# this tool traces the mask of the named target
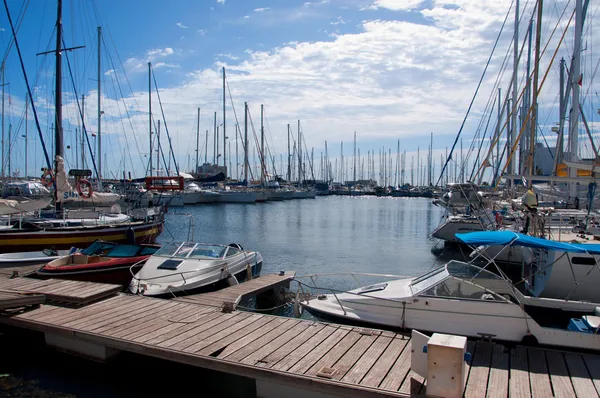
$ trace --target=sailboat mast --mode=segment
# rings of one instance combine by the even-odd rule
[[[152,159],[153,154],[152,139],[152,94],[151,89],[152,91],[151,75],[152,71],[151,70],[151,62],[148,62],[148,72],[149,106],[149,162],[149,174],[151,178],[153,174],[152,168],[153,170]]]
[[[244,180],[248,185],[248,105],[246,101],[245,104],[245,109],[244,122],[245,120],[244,129]]]
[[[538,86],[540,53],[541,31],[542,14],[543,6],[543,0],[538,0],[538,8],[536,26],[535,58],[534,63],[533,94],[532,106],[533,106],[530,137],[529,158],[529,173],[531,176],[535,175],[534,164],[534,158],[536,138],[537,117],[538,111]],[[532,188],[532,177],[528,181],[528,188]],[[580,5],[580,0],[577,1]]]
[[[199,161],[199,142],[200,134],[199,129],[200,125],[200,108],[197,108],[197,122],[196,151],[195,173],[199,172],[198,171]]]
[[[226,75],[225,68],[224,66],[222,72],[223,85],[222,89],[223,91],[223,164],[225,168],[225,177],[227,178],[226,148],[226,107]]]
[[[63,148],[62,121],[62,53],[61,49],[62,39],[62,0],[57,0],[56,47],[55,53],[56,57],[56,63],[55,98],[55,156],[63,157],[64,153]],[[56,159],[55,157],[55,171],[57,166]]]
[[[288,152],[287,161],[287,181],[290,182],[291,180],[291,160],[290,141],[290,124],[287,124],[287,146]]]
[[[576,0],[576,12],[575,35],[573,54],[572,73],[572,80],[569,82],[572,88],[572,95],[571,110],[569,116],[569,144],[570,156],[569,160],[576,163],[578,159],[578,135],[580,103],[579,102],[580,89],[579,82],[581,78],[581,67],[580,63],[581,43],[582,27],[583,23],[582,6],[582,0]],[[577,195],[577,183],[569,182],[569,195],[574,199]],[[577,168],[570,167],[570,177],[577,177]]]
[[[26,93],[25,100],[25,137],[24,135],[25,141],[25,162],[24,177],[27,177],[28,161],[28,116],[29,98],[28,93]]]
[[[518,27],[519,23],[519,0],[516,0],[515,5],[514,35],[513,40],[513,70],[512,93],[512,100],[513,108],[511,118],[511,126],[507,148],[507,150],[512,150],[517,136],[517,95],[517,81],[519,50],[519,45],[518,41],[519,31]],[[508,174],[514,175],[515,171],[515,161],[508,151],[506,155],[510,157],[510,161],[508,165]],[[512,177],[509,181],[509,188],[512,188]]]
[[[156,168],[157,174],[156,172],[157,177],[159,176],[160,162],[160,153],[161,149],[160,142],[160,118],[157,122],[157,153]],[[165,171],[165,175],[168,175],[168,171],[169,170]]]
[[[356,183],[356,155],[357,157],[356,148],[356,132],[354,132],[354,147],[353,166],[353,185],[357,184]]]
[[[84,113],[85,105],[85,97],[86,96],[82,95],[81,104],[81,119],[82,123],[81,136],[81,165],[82,169],[85,169],[85,147],[84,143],[85,133],[83,128],[84,124],[84,119],[85,111]]]
[[[298,137],[298,146],[297,144],[298,152],[298,186],[300,186],[302,174],[302,158],[301,141],[300,120],[298,120],[298,129],[297,133]]]
[[[218,157],[217,159],[217,154],[218,146],[217,148],[218,143],[217,136],[217,112],[214,112],[214,116],[213,135],[213,164],[217,166]]]
[[[97,176],[99,188],[101,187],[102,183],[101,181],[102,177],[102,166],[101,125],[101,117],[102,113],[101,108],[101,33],[101,26],[97,26],[98,34],[98,53],[97,88],[98,92],[97,105],[97,119],[98,126],[97,137],[98,163]]]
[[[264,144],[264,127],[263,120],[264,106],[265,105],[261,104],[261,124],[260,128],[261,134],[261,146],[260,150],[261,172],[261,182],[264,186],[265,182],[265,154],[264,149],[265,151]]]

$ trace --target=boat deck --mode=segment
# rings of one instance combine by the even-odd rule
[[[235,306],[243,299],[250,296],[255,296],[266,291],[285,286],[289,288],[289,283],[295,278],[295,271],[286,271],[282,274],[267,274],[240,284],[232,286],[213,292],[182,296],[172,299],[176,301],[218,307],[222,307],[224,303],[231,303]]]
[[[391,396],[424,396],[427,382],[410,370],[411,341],[409,336],[391,332],[238,311],[224,313],[214,306],[121,294],[83,307],[71,308],[48,304],[16,314],[0,316],[0,323],[36,330],[114,349],[132,352],[255,379],[258,387],[259,383],[270,383],[279,386],[348,397]],[[597,397],[600,390],[600,356],[517,346],[509,350],[501,345],[483,342],[469,342],[469,351],[474,355],[468,367],[465,397],[523,397],[540,396]],[[333,369],[333,373],[324,372],[326,368]]]

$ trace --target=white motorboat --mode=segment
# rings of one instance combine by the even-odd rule
[[[47,249],[40,251],[23,252],[5,253],[0,254],[0,268],[4,267],[13,266],[40,265],[70,254],[70,250],[55,250]]]
[[[220,194],[216,192],[206,190],[201,188],[200,186],[193,182],[189,182],[185,187],[185,193],[184,200],[185,204],[198,203],[213,203],[218,201]]]
[[[323,294],[308,300],[299,302],[299,306],[319,318],[353,324],[365,324],[395,329],[415,329],[423,331],[462,335],[469,337],[491,336],[497,340],[596,350],[600,350],[600,307],[594,303],[551,299],[526,296],[514,287],[509,280],[489,271],[466,263],[452,261],[417,278],[409,278],[374,284],[338,294]]]
[[[184,205],[184,194],[175,192],[162,192],[158,193],[154,193],[153,199],[155,205],[161,205],[174,206],[178,207]]]
[[[217,289],[220,285],[235,284],[241,281],[259,276],[262,267],[263,259],[259,252],[244,250],[239,244],[222,245],[186,242],[166,244],[149,258],[139,272],[134,275],[129,287],[131,293],[152,296],[159,296]]]
[[[184,191],[183,196],[183,200],[184,204],[195,204],[200,202],[201,193],[200,192],[192,191]]]

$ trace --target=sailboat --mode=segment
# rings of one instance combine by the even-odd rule
[[[164,214],[161,208],[134,209],[123,215],[117,205],[105,210],[75,210],[65,209],[63,205],[63,194],[72,190],[64,166],[64,153],[62,119],[62,33],[62,0],[57,0],[57,21],[56,25],[57,45],[54,51],[56,58],[56,68],[55,79],[56,85],[55,106],[56,118],[54,142],[54,170],[44,147],[44,153],[47,165],[43,176],[49,178],[53,191],[54,208],[45,214],[40,207],[31,212],[21,212],[17,215],[12,215],[6,224],[0,228],[0,253],[38,251],[45,249],[68,249],[72,247],[85,248],[98,239],[120,243],[153,243],[158,235],[162,232],[164,221]],[[81,190],[91,197],[93,187],[83,176],[91,175],[90,170],[71,170],[70,174],[75,176],[78,186],[88,185]],[[35,104],[32,99],[31,104],[40,140],[44,142],[35,108]],[[16,48],[22,61],[18,39],[15,33],[9,13],[8,15],[12,30]],[[27,76],[23,66],[22,70],[30,99],[33,98]],[[101,185],[101,175],[97,180]],[[101,136],[98,131],[98,143]]]

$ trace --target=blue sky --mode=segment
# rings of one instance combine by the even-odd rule
[[[434,157],[439,171],[439,155],[452,145],[511,1],[482,2],[477,0],[331,0],[299,1],[247,0],[99,1],[63,0],[63,29],[67,46],[87,46],[69,54],[78,93],[87,95],[86,112],[88,130],[96,132],[96,26],[103,25],[102,79],[105,176],[123,169],[123,153],[127,159],[125,168],[138,176],[144,175],[148,149],[147,62],[152,61],[174,149],[182,170],[195,163],[196,107],[202,108],[200,127],[202,134],[200,153],[204,155],[204,132],[209,129],[209,156],[212,160],[212,113],[218,110],[218,124],[222,124],[220,67],[227,67],[228,85],[238,117],[242,122],[244,101],[249,102],[251,116],[258,132],[260,103],[265,104],[267,142],[281,174],[280,154],[287,150],[287,123],[295,127],[299,118],[308,149],[314,148],[317,167],[327,139],[331,161],[340,154],[340,141],[344,141],[346,160],[351,156],[353,131],[357,132],[358,145],[364,158],[367,151],[391,148],[395,152],[397,139],[401,140],[401,151],[407,150],[407,167],[419,146],[424,160],[431,131],[434,135]],[[37,0],[29,4],[18,37],[30,81],[35,81],[36,103],[43,129],[47,136],[52,117],[54,58],[34,55],[54,46],[55,0]],[[13,123],[13,172],[24,164],[24,140],[14,136],[24,134],[21,122],[25,87],[14,47],[6,60],[6,78],[11,99],[6,125]],[[466,127],[464,145],[467,149],[493,92],[505,53],[509,51],[513,24],[510,16]],[[80,122],[65,59],[64,106],[66,155],[68,167],[75,167],[74,132]],[[551,31],[567,1],[547,1],[545,36],[552,42],[542,64],[547,66],[559,34],[550,39]],[[541,102],[543,122],[552,125],[555,112],[555,67],[546,86],[548,90]],[[41,167],[40,145],[31,138],[29,145],[29,175]],[[5,12],[0,14],[0,45],[6,50],[11,35]],[[235,151],[233,107],[227,98],[227,135]],[[12,16],[15,22],[23,2],[8,0]],[[572,38],[561,46],[558,56],[570,57]],[[534,7],[522,0],[525,27]],[[592,75],[596,58],[586,55],[587,76]],[[153,92],[153,112],[155,123],[160,117],[158,99]],[[499,81],[504,90],[508,90],[509,71]],[[584,88],[592,98],[595,88],[588,82]],[[593,98],[587,118],[594,123]],[[29,122],[29,135],[34,134],[34,124]],[[560,19],[563,28],[568,18]],[[521,26],[520,41],[525,35]]]

